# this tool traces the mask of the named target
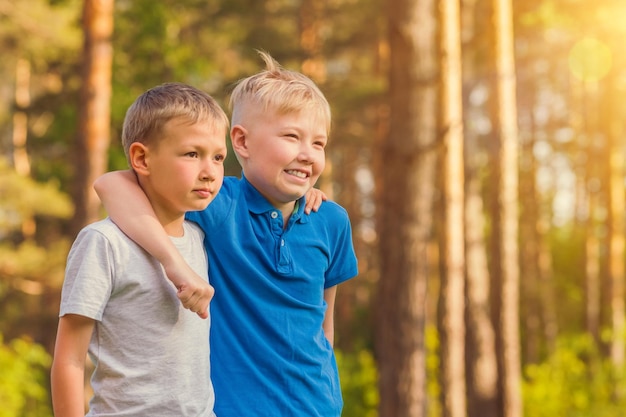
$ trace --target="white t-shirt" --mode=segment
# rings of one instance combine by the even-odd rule
[[[212,417],[214,401],[213,387],[210,379],[209,340],[210,319],[203,320],[194,313],[183,308],[177,297],[176,287],[166,278],[160,263],[131,240],[108,218],[85,227],[79,234],[73,245],[68,258],[61,302],[60,316],[71,313],[96,319],[88,353],[96,368],[90,380],[95,394],[90,401],[90,410],[87,416],[134,417],[158,416],[162,417],[175,416]],[[203,233],[194,223],[184,222],[184,237],[171,239],[195,272],[207,280],[207,260],[203,245]]]

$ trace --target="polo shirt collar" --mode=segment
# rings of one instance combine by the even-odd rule
[[[242,172],[241,178],[244,195],[249,211],[255,214],[260,214],[272,211],[276,209],[246,178]],[[296,201],[296,209],[290,218],[290,222],[298,221],[301,223],[308,223],[308,216],[304,214],[305,200],[304,196]]]

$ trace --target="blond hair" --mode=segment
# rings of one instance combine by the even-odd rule
[[[127,111],[123,126],[122,143],[128,160],[130,145],[135,142],[147,144],[156,144],[161,138],[161,132],[164,125],[169,121],[176,118],[180,118],[192,124],[200,122],[208,122],[212,129],[224,129],[227,133],[229,126],[229,120],[222,108],[209,94],[187,84],[174,82],[160,85],[148,90],[137,98]]]
[[[229,107],[232,114],[232,125],[244,122],[249,112],[260,111],[265,112],[274,111],[280,114],[298,113],[304,110],[311,111],[311,115],[317,117],[324,121],[327,133],[330,133],[331,121],[331,112],[329,104],[324,95],[313,81],[301,73],[285,69],[266,52],[262,51],[257,51],[266,64],[266,68],[258,73],[239,81],[231,93]]]

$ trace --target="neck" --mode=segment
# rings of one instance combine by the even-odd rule
[[[184,216],[182,218],[166,223],[162,221],[161,222],[167,234],[172,237],[180,237],[184,236],[184,230],[183,226],[184,220]]]
[[[162,209],[158,207],[153,206],[156,216],[159,222],[163,227],[165,231],[169,236],[174,237],[182,237],[184,234],[184,230],[183,226],[184,220],[184,213],[178,213],[174,214]]]

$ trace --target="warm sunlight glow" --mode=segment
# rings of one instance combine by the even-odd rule
[[[569,55],[569,67],[574,76],[585,82],[596,82],[603,78],[608,72],[612,65],[612,53],[609,47],[601,41],[595,38],[587,37],[576,43],[572,48]]]

